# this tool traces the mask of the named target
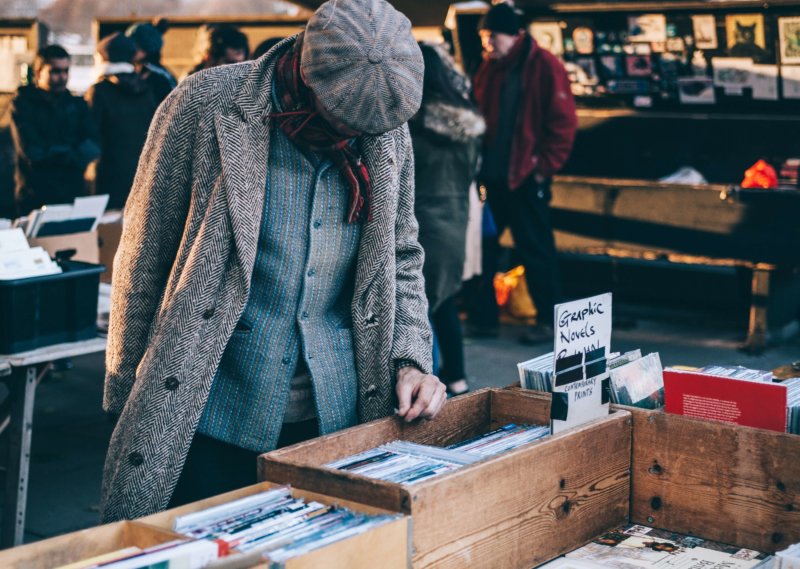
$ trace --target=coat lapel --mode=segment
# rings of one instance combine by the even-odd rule
[[[379,268],[386,260],[390,243],[393,243],[393,232],[395,212],[393,206],[399,176],[394,141],[390,133],[378,136],[365,136],[360,139],[363,160],[369,172],[372,185],[372,220],[365,224],[360,241],[355,286],[356,297],[362,295],[368,288]]]

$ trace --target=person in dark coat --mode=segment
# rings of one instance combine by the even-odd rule
[[[222,65],[240,63],[248,59],[249,55],[249,46],[247,36],[234,26],[225,24],[207,26],[207,39],[198,63],[188,72],[187,76],[203,70]]]
[[[163,36],[169,27],[167,19],[159,18],[153,24],[140,22],[132,25],[125,31],[125,35],[135,42],[136,50],[133,60],[136,70],[147,82],[160,104],[178,83],[174,76],[161,64],[161,51],[164,45]]]
[[[421,48],[425,64],[422,107],[410,123],[415,159],[415,213],[419,223],[419,240],[425,252],[423,271],[433,327],[439,344],[443,364],[439,375],[451,395],[468,391],[464,366],[462,331],[456,304],[456,295],[461,287],[465,259],[470,187],[476,174],[485,124],[469,97],[470,88],[467,79],[459,73],[448,54],[441,48],[422,43]]]
[[[158,101],[146,80],[136,73],[132,63],[136,48],[134,41],[119,33],[114,33],[99,43],[97,50],[103,61],[100,80],[90,88],[86,95],[100,138],[102,153],[96,168],[95,193],[110,195],[108,207],[112,209],[123,209],[133,183],[139,157],[145,142],[149,126],[158,106]]]
[[[16,154],[16,199],[18,214],[23,215],[46,204],[68,203],[87,192],[84,174],[87,166],[100,155],[96,134],[86,103],[79,97],[73,96],[67,89],[71,56],[61,46],[51,45],[39,50],[34,63],[34,85],[21,86],[11,103],[11,126]]]
[[[517,253],[525,269],[526,282],[537,308],[537,326],[529,330],[521,339],[526,344],[552,341],[554,305],[561,301],[561,283],[549,209],[551,177],[564,166],[571,152],[577,127],[575,105],[566,71],[557,58],[537,45],[536,41],[523,30],[519,17],[508,3],[493,5],[482,21],[480,30],[485,56],[474,80],[476,98],[487,124],[480,178],[486,188],[488,200],[499,235],[507,227],[511,228]],[[485,329],[497,327],[497,308],[491,280],[494,270],[484,272],[486,306],[490,312],[474,324]],[[485,259],[491,264],[492,250],[485,252]]]

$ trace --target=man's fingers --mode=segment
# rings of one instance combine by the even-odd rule
[[[427,419],[433,419],[442,409],[447,399],[447,393],[444,384],[440,384],[437,388],[437,391],[428,407],[420,414],[421,417]]]
[[[396,391],[398,398],[398,416],[405,417],[411,407],[412,397],[416,386],[413,382],[405,381],[401,381],[397,383]]]
[[[421,384],[411,407],[407,414],[405,416],[405,420],[408,422],[412,421],[419,417],[423,411],[425,411],[430,404],[432,400],[437,393],[437,386],[439,382],[424,380]]]

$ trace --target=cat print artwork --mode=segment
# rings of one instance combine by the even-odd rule
[[[757,64],[766,61],[768,57],[766,49],[764,26],[764,19],[762,14],[736,14],[726,16],[726,24],[728,53],[729,57],[746,58],[752,58]]]

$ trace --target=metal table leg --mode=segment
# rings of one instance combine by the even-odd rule
[[[4,548],[22,544],[24,532],[27,492],[29,477],[34,401],[35,391],[37,383],[37,374],[36,365],[14,369],[8,383],[11,411],[10,423],[8,427],[9,443],[7,463],[5,495],[3,501],[3,511],[2,530],[0,534],[0,545]]]

